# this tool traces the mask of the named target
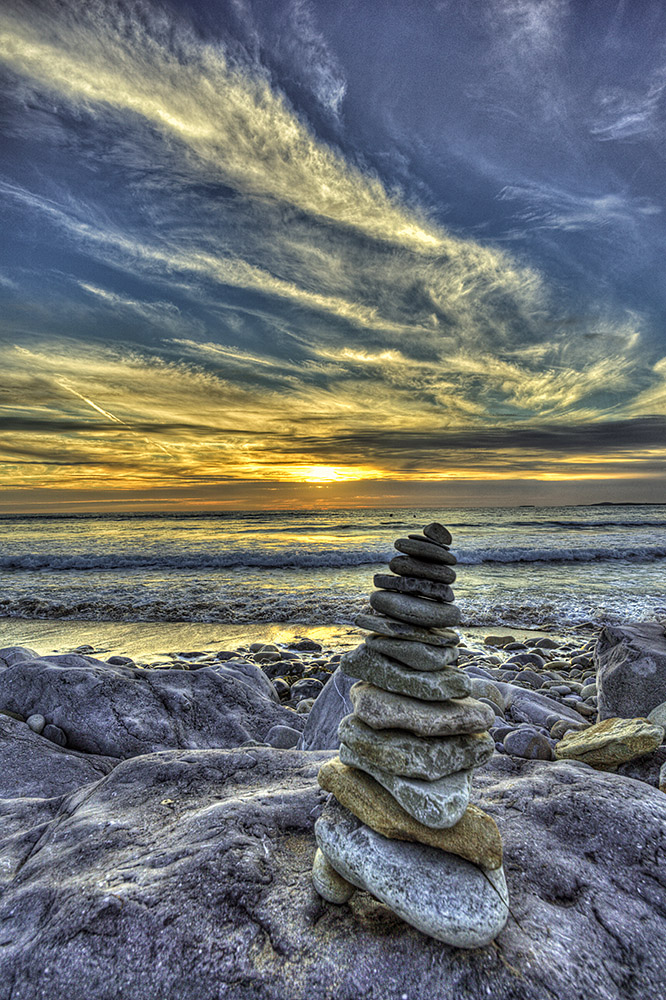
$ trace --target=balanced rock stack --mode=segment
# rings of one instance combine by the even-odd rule
[[[318,845],[313,868],[314,887],[328,902],[346,903],[357,888],[368,891],[406,921],[431,936],[459,947],[478,947],[489,943],[501,931],[508,917],[508,895],[502,867],[502,842],[493,818],[469,803],[472,769],[490,759],[495,745],[487,731],[495,722],[491,707],[470,697],[471,681],[457,665],[459,636],[448,628],[461,618],[450,585],[455,579],[455,557],[450,551],[451,535],[443,525],[429,524],[422,534],[396,540],[397,555],[388,563],[393,574],[376,574],[370,603],[376,614],[359,616],[357,623],[372,635],[340,661],[345,673],[360,680],[350,690],[354,712],[341,720],[339,756],[325,763],[319,771],[319,784],[332,794],[314,828]]]

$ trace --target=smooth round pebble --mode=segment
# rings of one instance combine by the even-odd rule
[[[41,714],[33,714],[27,718],[26,722],[30,729],[37,734],[41,734],[46,726],[46,720]]]
[[[487,705],[494,711],[495,715],[501,719],[504,719],[504,712],[502,708],[495,702],[489,699],[490,698],[481,697],[476,699],[480,702]]]
[[[67,738],[65,732],[59,727],[48,723],[44,728],[41,735],[45,738],[57,745],[64,747],[67,742]]]
[[[588,728],[588,724],[582,721],[578,723],[572,720],[566,719],[562,719],[557,722],[551,727],[550,732],[551,735],[554,739],[559,740],[568,732],[572,730],[579,731]]]
[[[282,677],[276,677],[272,682],[275,689],[279,697],[287,697],[290,691],[290,687],[287,681]]]
[[[307,698],[316,698],[323,688],[322,681],[312,677],[308,677],[298,681],[290,688],[290,698],[291,702],[300,701]]]
[[[553,760],[554,756],[552,747],[546,738],[537,732],[524,729],[518,729],[507,735],[503,741],[505,750],[509,755],[534,760]]]
[[[320,896],[330,903],[337,905],[347,903],[356,890],[356,887],[341,876],[333,867],[320,849],[317,847],[314,858],[312,875],[314,887]]]

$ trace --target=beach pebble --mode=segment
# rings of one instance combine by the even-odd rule
[[[287,681],[282,677],[275,677],[272,682],[275,689],[279,697],[288,697],[290,692],[290,687]]]
[[[365,641],[366,647],[416,670],[440,670],[457,662],[459,655],[459,646],[446,646],[440,647],[422,644],[422,643],[371,635]]]
[[[315,678],[303,678],[295,683],[290,690],[290,697],[291,701],[300,701],[307,698],[316,698],[323,688],[323,683]]]
[[[666,793],[666,762],[660,767],[658,782],[658,786],[661,791]]]
[[[27,718],[26,722],[30,729],[37,734],[41,734],[46,726],[46,721],[43,715],[37,714],[33,714]]]
[[[346,880],[335,870],[319,847],[317,847],[313,863],[312,877],[314,886],[319,895],[328,902],[337,905],[347,903],[356,890],[356,886]]]
[[[533,652],[522,652],[513,655],[505,661],[505,665],[514,664],[522,666],[530,666],[538,670],[539,670],[545,666],[545,659],[538,654]]]
[[[558,759],[572,759],[579,760],[601,769],[615,769],[618,765],[650,752],[658,747],[664,738],[664,728],[653,724],[644,718],[627,719],[612,717],[589,727],[582,733],[570,732],[558,743],[555,753]]]
[[[421,578],[450,584],[456,580],[456,573],[451,566],[439,563],[429,562],[406,555],[399,555],[390,560],[389,565],[390,570],[398,575]]]
[[[299,701],[296,706],[296,712],[299,714],[306,714],[310,712],[315,703],[316,698],[305,698]]]
[[[666,702],[663,702],[650,711],[646,718],[654,724],[662,727],[666,729]]]
[[[469,694],[471,690],[471,679],[456,667],[445,667],[436,671],[418,671],[403,665],[362,644],[345,655],[341,662],[342,669],[349,676],[368,681],[376,686],[385,690],[428,701],[443,701],[453,698],[459,698]]]
[[[535,648],[539,648],[552,650],[559,648],[560,643],[556,640],[547,636],[536,639],[529,643]]]
[[[307,652],[321,652],[323,648],[321,644],[309,638],[302,638],[302,639],[289,643],[289,649]]]
[[[419,578],[382,573],[374,576],[374,584],[377,588],[405,593],[450,603],[454,601],[454,593],[449,585]]]
[[[504,645],[511,642],[515,642],[514,636],[488,635],[483,640],[484,644],[500,648],[504,647]]]
[[[507,735],[503,742],[506,752],[510,755],[532,760],[553,760],[554,756],[552,748],[546,737],[533,730],[523,728],[515,730]]]
[[[67,738],[65,732],[59,727],[51,724],[47,724],[42,731],[42,736],[52,742],[62,747],[66,746],[67,742]]]
[[[471,688],[470,692],[472,696],[479,699],[486,699],[492,702],[503,712],[505,708],[505,700],[499,689],[493,682],[482,677],[471,677],[470,682]]]
[[[504,720],[505,715],[504,710],[493,701],[485,697],[481,697],[477,699],[481,704],[485,704],[489,706],[493,711],[497,717]]]
[[[503,724],[500,722],[490,730],[489,735],[498,743],[502,744],[507,735],[517,729],[517,725]]]
[[[449,530],[444,526],[437,522],[433,522],[424,527],[423,534],[425,537],[439,545],[446,546],[451,545],[452,541],[452,536]]]
[[[550,729],[551,736],[556,740],[562,739],[565,734],[570,731],[581,731],[588,728],[588,724],[582,721],[579,723],[566,719],[561,719],[553,724]]]
[[[319,784],[324,789],[333,793],[338,802],[366,825],[389,839],[420,842],[463,857],[475,864],[491,869],[499,868],[502,863],[502,844],[499,831],[493,819],[480,809],[470,805],[458,823],[446,829],[436,830],[420,823],[407,813],[386,790],[367,773],[342,763],[338,757],[322,764],[318,777]]]
[[[288,726],[278,724],[270,728],[265,737],[265,742],[277,749],[290,749],[296,746],[299,740],[301,735],[299,731]]]
[[[413,538],[399,538],[394,542],[394,546],[398,551],[408,555],[431,562],[453,565],[457,563],[456,557],[447,549],[425,538],[421,540]]]
[[[477,948],[489,944],[503,928],[508,918],[508,897],[503,869],[485,870],[453,854],[426,845],[389,839],[373,831],[332,799],[314,826],[318,845],[338,872],[348,881],[369,892],[405,921],[430,936],[458,948]]]
[[[264,664],[262,663],[281,662],[282,657],[279,651],[265,650],[261,650],[253,654],[254,658],[257,663]]]
[[[115,655],[108,658],[107,662],[111,665],[133,665],[133,658],[126,656]]]

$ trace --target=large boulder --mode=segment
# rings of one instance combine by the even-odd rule
[[[279,724],[301,729],[302,723],[296,713],[280,706],[272,684],[254,664],[228,662],[191,671],[164,669],[147,670],[130,665],[112,665],[89,656],[70,654],[39,657],[32,651],[13,647],[0,651],[0,707],[27,716],[37,712],[66,733],[68,747],[88,753],[124,758],[171,748],[199,749],[236,747],[251,741],[262,741],[271,727]]]
[[[612,717],[632,718],[645,717],[657,706],[666,700],[666,634],[663,626],[655,623],[646,623],[637,625],[607,626],[601,631],[594,654],[597,673],[598,705],[598,716],[600,720]]]
[[[666,927],[666,870],[662,846],[666,815],[666,795],[644,784],[577,763],[528,761],[496,756],[475,775],[475,802],[495,817],[504,839],[504,863],[512,915],[493,945],[473,951],[458,950],[423,935],[366,893],[356,892],[349,905],[337,907],[321,900],[312,887],[313,829],[326,797],[315,780],[319,766],[333,754],[251,747],[233,750],[166,751],[123,761],[108,775],[59,799],[0,799],[0,927],[0,1000],[32,1000],[36,998],[164,1000],[344,1000],[491,996],[497,1000],[634,1000],[666,995],[666,952],[659,945]]]
[[[35,733],[26,724],[0,714],[0,799],[27,798],[51,798],[66,794],[80,787],[94,782],[108,774],[118,762],[115,758],[90,755],[63,748]]]
[[[354,711],[350,696],[350,689],[358,680],[347,675],[339,666],[328,680],[311,709],[300,741],[298,745],[301,750],[337,749],[341,743],[338,734],[338,726],[343,717]]]

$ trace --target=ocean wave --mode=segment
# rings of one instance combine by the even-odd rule
[[[358,614],[370,611],[366,595],[339,595],[321,592],[295,595],[286,591],[268,594],[235,595],[228,597],[197,598],[193,595],[144,594],[126,590],[117,594],[110,593],[89,597],[84,592],[17,596],[0,600],[0,619],[83,621],[136,623],[166,623],[239,624],[288,623],[296,625],[353,625]],[[460,627],[506,627],[554,630],[590,625],[618,624],[630,620],[666,620],[666,601],[663,595],[627,595],[592,598],[567,596],[561,599],[548,594],[536,599],[526,592],[512,594],[508,600],[470,598],[457,600],[462,616]]]
[[[394,549],[383,546],[355,548],[285,548],[272,550],[250,549],[229,549],[225,551],[135,552],[129,551],[100,553],[56,554],[40,553],[8,554],[0,557],[0,571],[56,571],[179,570],[213,571],[222,570],[333,569],[385,564],[398,553]],[[634,563],[648,563],[666,558],[666,546],[662,544],[624,545],[609,541],[606,545],[559,547],[512,546],[504,547],[499,545],[454,550],[461,565],[536,563],[594,563],[619,560]]]
[[[624,545],[610,542],[605,545],[582,547],[501,547],[455,550],[460,565],[533,563],[594,563],[620,560],[628,562],[652,562],[666,558],[666,548],[663,544],[647,545]]]
[[[383,546],[382,548],[312,550],[287,548],[275,551],[247,550],[230,550],[213,553],[209,551],[163,552],[121,552],[62,554],[32,553],[0,556],[0,570],[40,570],[61,571],[139,569],[174,570],[257,569],[295,569],[348,567],[386,563],[396,552]]]
[[[540,520],[521,520],[509,522],[511,527],[547,527],[564,528],[576,530],[593,530],[613,528],[666,528],[666,520],[600,521],[556,520],[552,519],[544,519]],[[483,525],[486,527],[491,525]]]
[[[344,598],[317,593],[295,596],[284,593],[258,597],[254,592],[243,598],[203,600],[149,596],[127,593],[120,595],[107,595],[90,598],[80,594],[49,596],[23,596],[0,600],[0,618],[39,620],[61,620],[127,622],[173,622],[227,624],[277,623],[312,624],[352,624],[357,615],[371,610],[366,597]]]

